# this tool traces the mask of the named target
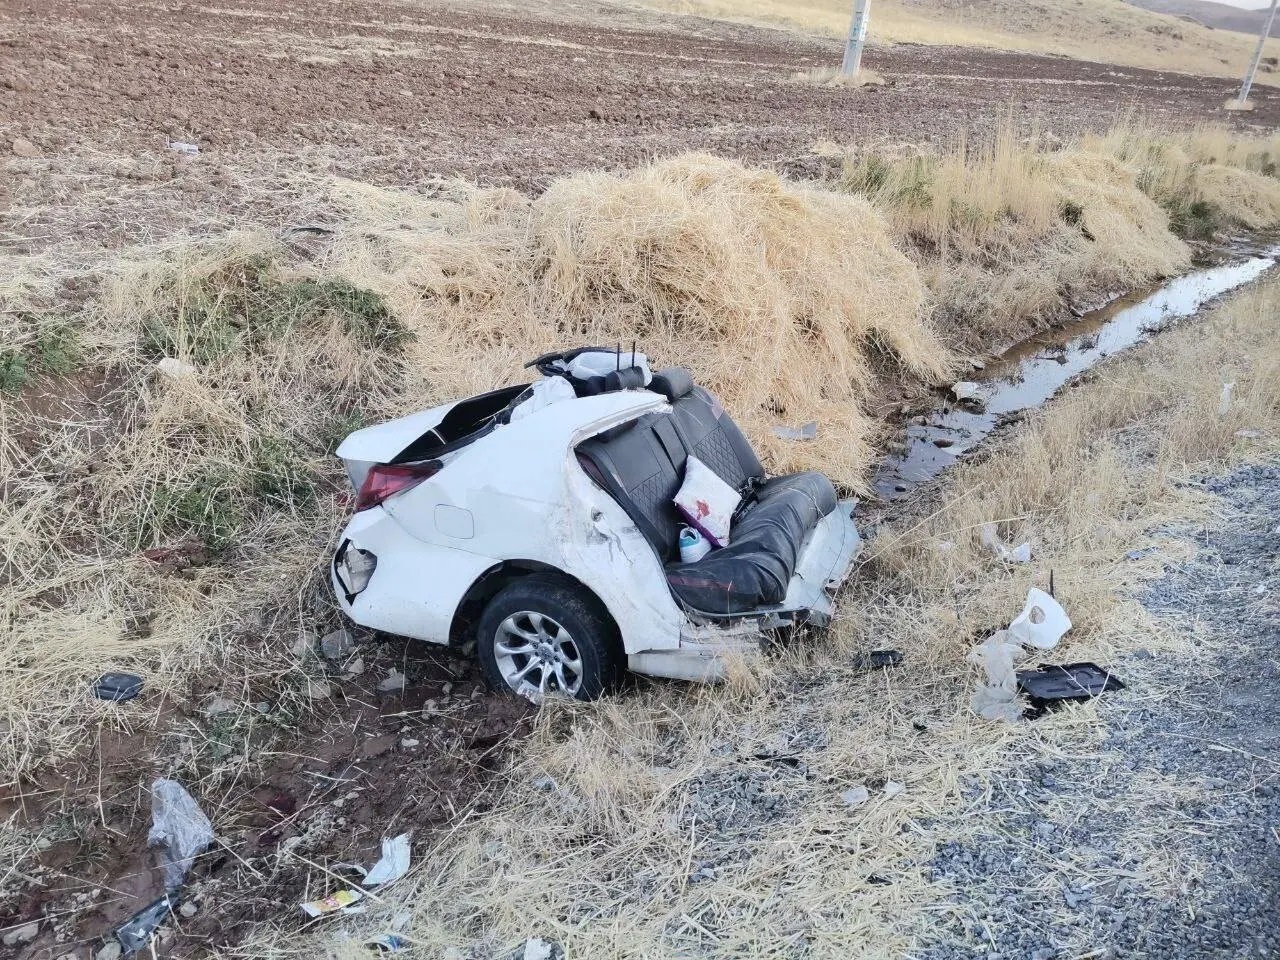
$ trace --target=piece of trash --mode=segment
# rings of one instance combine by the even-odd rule
[[[215,837],[210,821],[184,787],[174,780],[158,779],[152,784],[152,826],[148,835],[148,846],[163,846],[161,857],[166,890],[172,894],[181,884],[195,857],[206,849]]]
[[[177,899],[170,893],[154,901],[134,914],[116,930],[116,938],[125,954],[134,954],[148,945],[156,931],[177,905]]]
[[[315,918],[337,912],[348,914],[358,913],[364,910],[363,906],[355,906],[365,896],[361,891],[354,889],[345,889],[318,900],[305,902],[300,905],[302,910],[308,917]]]
[[[99,699],[115,702],[126,702],[136,697],[142,690],[144,683],[142,678],[133,674],[121,672],[109,672],[102,675],[91,689],[94,695]]]
[[[937,552],[945,553],[953,551],[955,548],[955,544],[953,541],[945,540],[941,540],[930,544],[931,549]]]
[[[157,363],[156,368],[159,373],[171,379],[183,379],[194,375],[197,371],[194,365],[174,357],[165,357]]]
[[[381,885],[400,878],[407,872],[410,862],[410,835],[406,833],[390,839],[382,839],[382,857],[369,869],[361,886],[369,887]]]
[[[1092,699],[1103,693],[1124,689],[1124,683],[1115,675],[1093,663],[1082,662],[1062,665],[1043,665],[1035,670],[1018,671],[1016,675],[1019,688],[1028,695],[1034,712],[1040,713],[1055,704],[1065,701],[1076,701]]]
[[[810,421],[797,428],[793,428],[782,425],[773,426],[773,434],[780,439],[795,441],[813,440],[817,437],[818,423]]]
[[[892,798],[904,793],[907,787],[902,783],[890,780],[886,782],[884,789],[885,797]]]
[[[194,155],[199,153],[200,149],[198,145],[190,142],[182,141],[171,141],[167,144],[169,150],[189,155]]]
[[[864,670],[889,669],[901,665],[904,658],[902,652],[895,649],[876,649],[864,654],[859,654],[854,658],[853,665],[855,669]]]
[[[1235,381],[1223,383],[1218,412],[1219,416],[1225,416],[1229,411],[1232,404]]]
[[[864,785],[860,785],[843,791],[840,796],[843,803],[847,806],[851,807],[860,805],[869,799],[869,789]]]
[[[1031,561],[1031,547],[1029,542],[1025,542],[1015,547],[1011,547],[1002,541],[997,534],[997,524],[993,522],[982,523],[979,529],[979,538],[982,545],[998,556],[1002,560],[1006,562],[1027,563]]]
[[[953,384],[949,389],[957,401],[976,401],[981,402],[982,398],[982,388],[978,383],[967,381],[961,381]]]
[[[1026,605],[1018,617],[1013,620],[1008,629],[1009,637],[1016,643],[1041,649],[1053,648],[1071,627],[1071,622],[1062,606],[1049,594],[1037,588],[1031,588],[1028,592]]]
[[[1018,699],[1017,678],[1014,669],[1014,662],[1026,654],[1022,645],[1011,640],[1007,630],[999,630],[968,655],[969,661],[983,666],[987,680],[986,685],[980,685],[971,697],[970,705],[974,713],[989,721],[1002,720],[1013,722],[1021,717],[1023,709]]]
[[[409,946],[409,941],[397,934],[383,934],[366,941],[366,945],[374,947],[384,952],[398,952]]]
[[[521,960],[551,960],[553,953],[553,945],[537,937],[532,937],[525,942]]]
[[[406,675],[393,668],[386,677],[378,683],[377,688],[379,692],[390,693],[402,691],[406,685]]]
[[[1261,432],[1253,429],[1243,429],[1235,431],[1234,435],[1236,438],[1249,439],[1256,439],[1261,437]]]

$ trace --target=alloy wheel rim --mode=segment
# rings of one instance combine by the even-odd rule
[[[581,653],[571,633],[555,619],[543,613],[526,610],[513,613],[501,622],[494,638],[494,652],[499,672],[511,691],[537,699],[554,692],[576,697],[582,686],[583,668]]]

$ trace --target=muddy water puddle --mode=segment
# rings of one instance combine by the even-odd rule
[[[905,451],[884,458],[875,476],[874,489],[884,500],[895,500],[956,462],[1013,414],[1040,406],[1063,386],[1104,359],[1140,344],[1176,321],[1193,316],[1211,300],[1257,279],[1277,262],[1280,246],[1273,244],[1254,255],[1198,270],[1151,289],[1123,296],[1073,322],[1019,342],[967,378],[971,399],[959,402],[950,391],[940,405],[916,417],[907,427]]]

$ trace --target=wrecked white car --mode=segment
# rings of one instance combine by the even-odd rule
[[[816,472],[769,478],[744,436],[716,399],[680,367],[651,375],[643,355],[588,347],[533,360],[545,379],[501,389],[356,431],[337,449],[358,496],[354,515],[341,536],[332,564],[332,582],[342,609],[359,625],[435,643],[474,647],[489,684],[536,699],[551,692],[589,700],[615,687],[627,671],[696,681],[719,680],[727,651],[753,651],[774,629],[803,622],[823,626],[830,618],[834,591],[847,575],[861,542],[852,519],[853,501],[839,501],[830,480]],[[698,472],[737,498],[726,542],[690,563],[680,561],[680,532],[700,519],[675,505],[695,461],[711,469]],[[694,513],[707,507],[696,490]]]

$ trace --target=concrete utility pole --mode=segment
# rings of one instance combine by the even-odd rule
[[[859,73],[869,16],[870,0],[854,0],[851,23],[840,72],[842,76],[855,76]],[[1275,5],[1279,0],[1273,0],[1273,14]]]
[[[1272,0],[1267,18],[1258,40],[1257,46],[1244,79],[1234,109],[1247,109],[1246,105],[1256,72],[1260,63],[1266,41],[1269,38],[1280,0]]]

